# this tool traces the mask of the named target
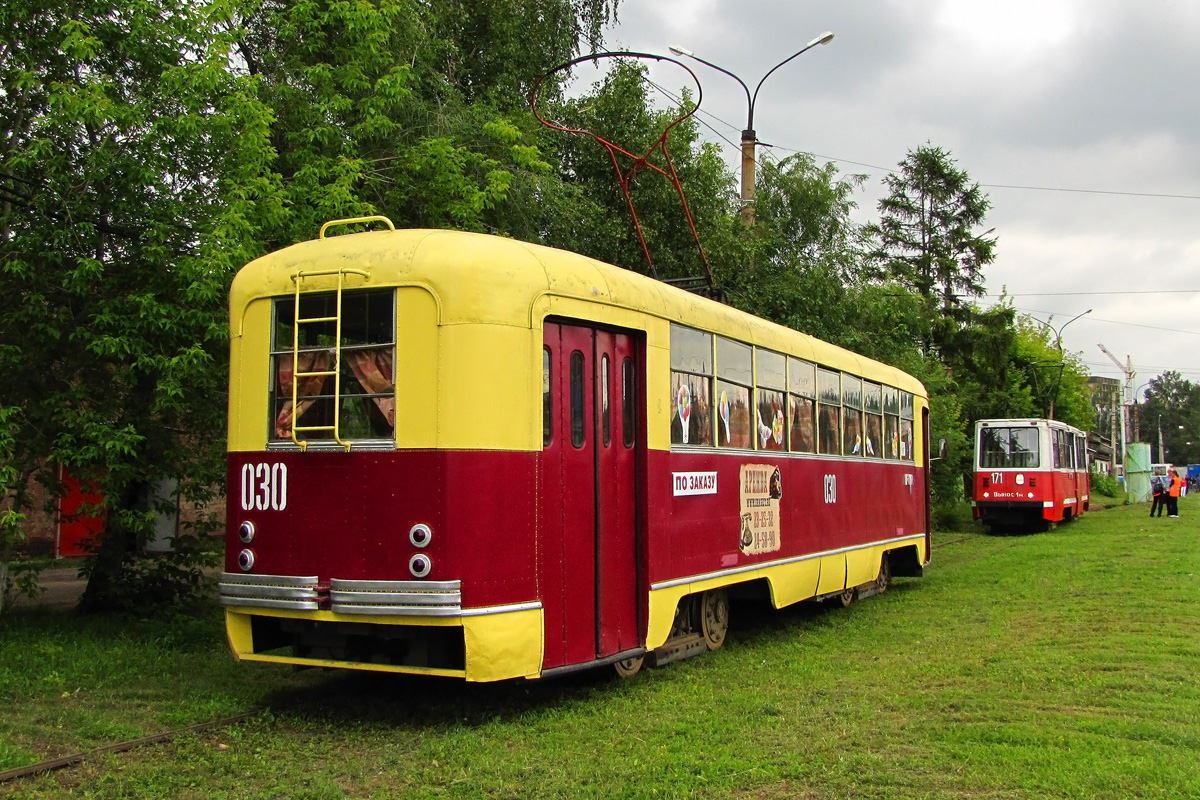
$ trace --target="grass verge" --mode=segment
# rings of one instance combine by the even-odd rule
[[[10,712],[0,723],[0,764],[11,765],[257,707],[266,713],[247,723],[128,753],[95,758],[76,768],[0,786],[17,797],[169,797],[757,798],[1187,798],[1200,796],[1200,693],[1195,670],[1200,652],[1200,525],[1185,500],[1182,519],[1148,519],[1146,504],[1107,509],[1045,534],[1003,537],[950,533],[935,541],[934,563],[922,579],[898,580],[887,594],[835,612],[804,605],[781,611],[737,604],[728,643],[718,652],[616,682],[596,673],[558,681],[480,686],[386,675],[310,672],[234,663],[225,651],[217,614],[162,622],[77,621],[51,615],[18,615],[3,624],[1,696]]]

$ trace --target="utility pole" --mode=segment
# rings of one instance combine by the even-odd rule
[[[1126,459],[1126,447],[1129,428],[1130,412],[1133,402],[1133,380],[1136,374],[1133,369],[1131,360],[1128,356],[1124,365],[1102,344],[1098,344],[1099,349],[1121,370],[1125,377],[1124,401],[1122,405],[1121,458],[1123,464]]]

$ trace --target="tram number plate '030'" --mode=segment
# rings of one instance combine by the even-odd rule
[[[283,511],[287,505],[288,482],[286,465],[282,463],[247,463],[241,468],[241,507],[244,511],[263,510]]]
[[[824,502],[827,504],[833,504],[837,502],[837,484],[836,475],[832,474],[824,475]]]

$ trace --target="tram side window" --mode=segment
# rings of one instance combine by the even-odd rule
[[[717,377],[716,390],[718,395],[717,408],[717,444],[721,447],[753,448],[753,433],[751,427],[750,390],[752,382],[752,351],[751,346],[717,336],[716,373]]]
[[[794,452],[813,453],[816,449],[816,404],[817,388],[815,366],[811,363],[792,358],[788,358],[788,379],[790,415],[789,447]]]
[[[912,393],[900,392],[900,418],[899,422],[900,432],[900,459],[910,461],[915,461],[914,416],[914,399]]]
[[[990,427],[981,429],[979,445],[979,466],[983,468],[1035,468],[1040,466],[1039,449],[1039,430],[1034,427],[1009,428],[1005,427]]]
[[[754,421],[758,432],[758,445],[761,449],[772,450],[787,450],[784,401],[787,384],[786,379],[786,357],[768,350],[756,349],[756,403],[757,419]]]
[[[900,459],[900,429],[899,406],[899,390],[893,387],[883,386],[884,425],[884,457],[895,460]]]
[[[393,370],[395,347],[395,300],[393,290],[343,290],[339,316],[337,292],[301,294],[298,309],[295,296],[276,298],[273,304],[274,319],[270,355],[270,439],[291,440],[294,431],[297,440],[333,440],[336,415],[337,434],[344,440],[394,440],[396,403]]]
[[[863,381],[863,398],[865,422],[864,453],[867,457],[877,458],[883,456],[882,435],[882,385]]]
[[[1089,468],[1087,456],[1087,448],[1086,437],[1082,436],[1075,436],[1076,456],[1076,468],[1080,470],[1087,471]]]
[[[713,428],[712,409],[713,335],[675,324],[671,324],[671,390],[672,406],[671,443],[698,446],[713,446]]]
[[[862,410],[863,398],[863,383],[861,378],[843,373],[842,378],[843,424],[843,454],[848,455],[861,456],[866,455],[864,451]]]
[[[841,374],[830,370],[818,369],[818,453],[837,456],[841,451],[841,440],[840,436],[842,419],[841,396]]]
[[[1069,443],[1069,438],[1070,434],[1065,430],[1053,429],[1052,433],[1053,465],[1055,469],[1070,469],[1072,466],[1072,448]]]

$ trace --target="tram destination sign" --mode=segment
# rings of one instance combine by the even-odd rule
[[[672,472],[673,496],[684,496],[717,494],[717,472]]]

